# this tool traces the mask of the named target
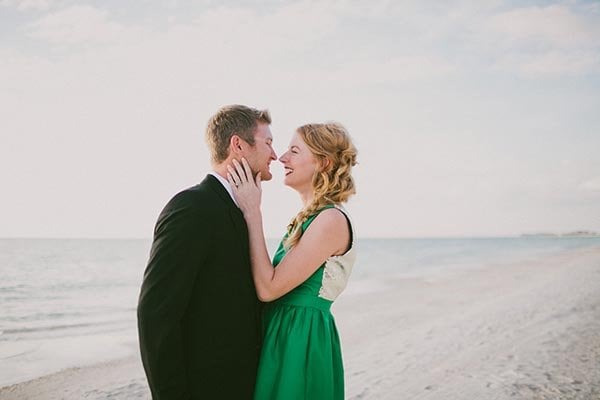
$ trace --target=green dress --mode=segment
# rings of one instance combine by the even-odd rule
[[[350,248],[344,255],[330,257],[316,272],[300,285],[285,295],[265,306],[263,318],[264,338],[255,392],[255,400],[335,400],[344,398],[344,374],[340,343],[336,326],[329,307],[345,287],[355,259],[354,244]],[[276,267],[286,255],[282,240],[274,257],[273,263]],[[302,224],[303,233],[319,212]],[[346,215],[350,226],[350,220],[345,210],[338,206],[334,206]]]

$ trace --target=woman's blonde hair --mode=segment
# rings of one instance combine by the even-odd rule
[[[332,123],[312,124],[304,125],[298,128],[297,132],[315,157],[319,166],[313,177],[312,183],[314,194],[312,202],[299,212],[288,226],[288,236],[284,243],[285,247],[289,249],[297,244],[302,234],[302,224],[311,216],[326,205],[344,203],[356,192],[354,180],[351,175],[352,166],[356,165],[357,151],[346,129],[340,123],[330,122]]]

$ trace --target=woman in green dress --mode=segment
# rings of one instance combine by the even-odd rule
[[[247,223],[249,236],[252,271],[257,293],[261,301],[267,302],[264,312],[264,338],[255,391],[255,400],[291,400],[295,399],[330,400],[344,398],[344,375],[340,343],[330,306],[345,287],[355,259],[354,236],[349,216],[342,206],[355,191],[351,171],[356,162],[356,150],[345,128],[337,123],[303,125],[297,130],[287,150],[279,159],[285,169],[284,183],[298,192],[305,206],[291,222],[272,262],[269,259],[264,237],[261,210],[261,175],[253,173],[245,159],[229,168],[229,178],[236,199]]]

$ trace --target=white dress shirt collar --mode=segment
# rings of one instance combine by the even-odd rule
[[[239,207],[238,203],[237,202],[234,197],[231,185],[230,184],[227,179],[226,179],[214,171],[212,171],[208,173],[215,177],[224,187],[229,194],[235,204]]]

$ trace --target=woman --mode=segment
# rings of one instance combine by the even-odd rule
[[[270,399],[344,399],[344,375],[339,338],[333,317],[329,307],[345,287],[355,258],[352,229],[348,215],[340,205],[356,192],[350,169],[356,164],[356,150],[345,128],[337,123],[303,125],[299,128],[292,139],[288,151],[279,158],[285,169],[284,183],[297,191],[305,206],[292,221],[271,263],[268,257],[263,231],[260,207],[261,193],[260,171],[254,179],[246,159],[229,168],[228,178],[248,226],[252,271],[258,297],[267,303],[264,314],[264,339],[255,392],[255,400]]]

